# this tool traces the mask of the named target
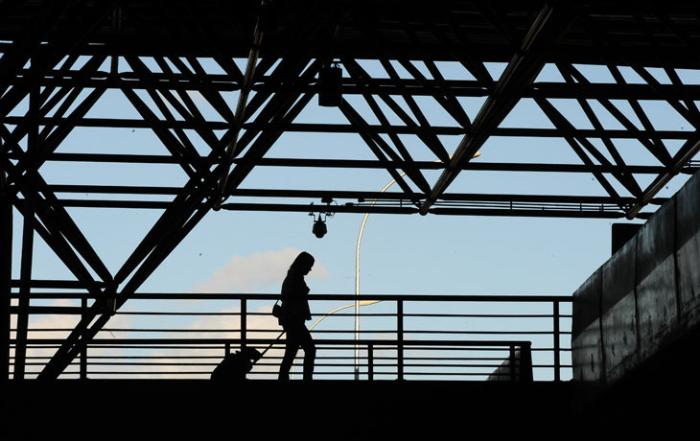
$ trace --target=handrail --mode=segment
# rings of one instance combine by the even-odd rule
[[[498,302],[518,302],[531,303],[555,301],[573,302],[575,297],[568,295],[461,295],[439,294],[432,295],[420,294],[366,294],[362,293],[363,300],[397,301],[399,300],[440,302],[444,301],[477,302],[491,301]],[[170,300],[174,299],[185,300],[275,300],[279,299],[279,294],[241,293],[182,293],[149,292],[145,293],[133,293],[129,299],[158,300]],[[31,299],[80,299],[84,298],[93,299],[101,297],[90,293],[62,292],[31,292]],[[309,294],[309,300],[354,300],[355,296],[351,294]],[[19,293],[13,292],[9,297],[14,299],[19,298]],[[116,296],[121,295],[117,291]]]
[[[545,295],[436,295],[364,294],[362,300],[379,301],[361,313],[312,314],[333,319],[333,323],[313,332],[318,351],[316,375],[327,377],[372,379],[482,379],[499,377],[493,371],[509,363],[518,369],[508,371],[512,381],[520,377],[521,367],[513,363],[513,354],[525,349],[532,357],[523,368],[538,372],[536,379],[559,380],[570,375],[572,348],[561,339],[571,336],[571,314],[566,308],[574,302],[573,296]],[[189,369],[197,366],[211,369],[223,355],[239,347],[262,347],[273,344],[274,353],[268,354],[249,375],[255,378],[274,378],[286,340],[272,338],[281,331],[268,309],[279,294],[239,293],[149,293],[136,293],[115,316],[129,317],[129,321],[102,329],[64,374],[89,378],[139,374],[134,370],[102,370],[107,366],[140,368],[143,376],[203,377],[209,372]],[[27,374],[31,377],[43,364],[38,354],[48,353],[63,342],[64,334],[73,329],[50,322],[29,329]],[[28,309],[31,315],[79,316],[92,305],[94,296],[78,292],[37,292],[33,288],[29,297],[34,300],[69,300],[64,306],[32,306]],[[315,311],[320,309],[333,310],[335,304],[355,300],[352,294],[313,294],[308,297]],[[354,317],[369,321],[357,335],[348,324]],[[232,310],[214,312],[221,302],[234,302]],[[205,309],[190,308],[191,302],[207,301]],[[196,327],[181,326],[198,316],[201,320]],[[194,363],[187,358],[196,359],[207,356],[211,363]],[[171,300],[187,301],[170,309]],[[57,281],[44,281],[46,285],[63,285]],[[138,302],[148,300],[148,311]],[[123,362],[141,356],[138,363]],[[10,346],[16,346],[17,338],[11,338]],[[17,314],[20,310],[11,306],[11,313]],[[523,373],[523,378],[533,378],[532,374]],[[363,352],[350,356],[359,347]]]

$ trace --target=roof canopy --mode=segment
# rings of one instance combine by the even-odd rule
[[[120,292],[119,307],[211,209],[293,211],[314,211],[619,218],[648,217],[664,199],[656,196],[677,174],[694,172],[700,143],[699,84],[681,75],[680,69],[700,69],[700,25],[697,1],[414,1],[375,0],[223,1],[73,1],[7,0],[0,3],[0,165],[7,197],[23,215],[37,219],[35,229],[85,286],[94,286],[96,274],[105,288],[91,288],[97,293]],[[117,274],[110,274],[66,211],[66,206],[163,209],[161,217]],[[47,182],[41,168],[52,160],[77,163],[168,164],[184,176],[183,185],[133,185],[127,172],[121,185]],[[67,136],[87,128],[149,131],[163,146],[165,154],[61,151]],[[458,177],[481,172],[552,174],[547,194],[500,190],[481,193],[451,192]],[[254,170],[271,166],[309,170],[356,169],[358,178],[341,189],[337,182],[301,190],[292,178],[277,187],[247,180]],[[364,145],[349,157],[335,157],[331,147],[311,153],[299,147],[286,156],[268,154],[284,135],[351,134]],[[487,148],[495,138],[519,143],[557,139],[574,160],[549,160],[534,149],[529,160],[492,160]],[[47,366],[44,376],[56,376],[82,348],[78,338],[86,328],[89,340],[109,318],[106,314],[91,324],[104,305],[97,305]],[[341,94],[332,110],[339,121],[300,119],[323,89]],[[383,170],[397,183],[398,192],[369,191],[359,170]],[[539,126],[503,124],[515,107],[526,102],[547,123]],[[103,101],[117,95],[133,109],[134,117],[89,113]],[[603,191],[587,195],[559,184],[561,175],[586,175]],[[682,122],[673,128],[658,127],[647,103],[661,104],[664,112]],[[335,61],[343,68],[343,76],[324,85],[320,78]],[[643,152],[649,159],[644,165],[627,159],[630,148]],[[582,64],[593,64],[607,79],[586,72]],[[465,105],[467,99],[477,99],[478,105]],[[73,198],[78,192],[94,197]]]

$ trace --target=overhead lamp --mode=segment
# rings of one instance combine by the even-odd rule
[[[319,239],[324,237],[327,233],[327,228],[326,221],[328,216],[333,216],[333,211],[331,208],[331,204],[334,203],[333,199],[328,196],[324,196],[321,200],[323,204],[327,204],[325,210],[320,210],[317,216],[313,213],[317,210],[312,209],[315,204],[311,203],[312,211],[308,214],[314,218],[314,223],[312,229],[312,233]]]
[[[315,220],[313,225],[312,232],[318,239],[323,238],[327,232],[327,228],[324,218],[323,220],[320,213],[317,218]]]
[[[338,107],[342,101],[342,69],[337,62],[334,62],[322,68],[319,73],[318,86],[319,90],[318,101],[319,106],[330,107]]]

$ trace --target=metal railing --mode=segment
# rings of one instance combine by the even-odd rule
[[[514,373],[529,369],[534,380],[557,381],[571,377],[571,296],[530,296],[392,295],[363,295],[362,301],[371,304],[360,309],[359,339],[355,338],[355,312],[338,312],[327,316],[322,312],[335,310],[356,300],[354,295],[310,295],[315,320],[326,317],[312,332],[317,349],[314,378],[377,380],[486,380],[502,374],[516,380]],[[278,294],[141,293],[132,297],[114,316],[63,374],[61,378],[207,378],[226,353],[244,347],[271,348],[247,376],[253,379],[276,379],[286,339],[275,340],[282,330],[270,312]],[[27,337],[26,378],[32,378],[40,371],[80,318],[94,303],[94,298],[78,293],[34,292],[28,313],[31,319]],[[527,353],[532,365],[503,369],[503,363],[514,362],[513,353]],[[15,362],[16,329],[12,329],[10,371],[12,376]],[[301,350],[292,369],[293,376],[301,373]],[[18,306],[12,306],[12,314],[18,314]],[[13,294],[13,305],[19,295]]]

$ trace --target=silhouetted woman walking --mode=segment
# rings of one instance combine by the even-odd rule
[[[282,315],[280,319],[280,323],[287,335],[286,345],[284,357],[280,367],[279,380],[289,380],[289,371],[300,346],[304,351],[303,380],[312,380],[316,349],[310,333],[304,322],[311,319],[308,297],[309,289],[304,280],[304,276],[310,272],[315,260],[308,252],[301,252],[291,265],[282,286],[281,294],[282,304]]]

